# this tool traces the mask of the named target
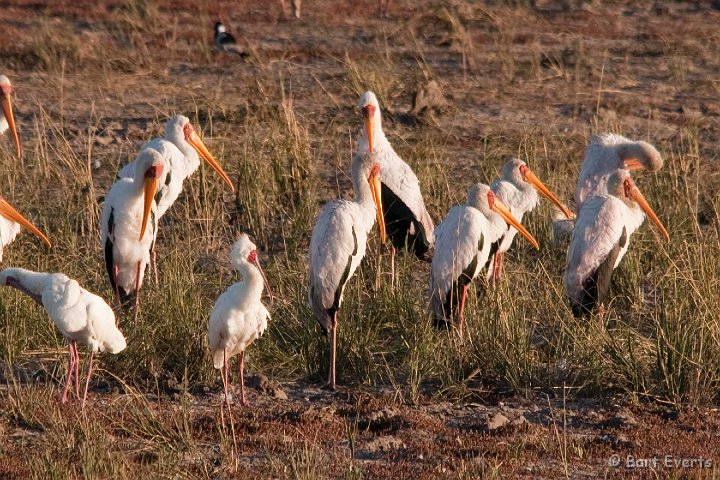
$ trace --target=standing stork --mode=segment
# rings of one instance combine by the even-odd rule
[[[244,389],[244,368],[246,348],[266,330],[270,314],[260,300],[264,287],[270,292],[266,278],[258,260],[256,247],[244,232],[234,244],[230,256],[231,263],[242,276],[242,281],[234,284],[218,297],[210,317],[208,329],[210,346],[215,369],[223,369],[222,377],[225,394],[225,404],[229,407],[228,393],[229,375],[229,359],[239,353],[240,357],[238,365],[241,388],[241,405],[247,405]]]
[[[20,268],[8,268],[0,271],[0,284],[14,287],[28,295],[45,309],[49,317],[69,342],[69,369],[61,401],[64,404],[74,376],[76,397],[80,398],[79,387],[79,355],[76,342],[86,343],[90,348],[88,370],[82,402],[84,409],[92,370],[93,357],[96,352],[108,351],[113,354],[117,354],[126,348],[126,340],[116,326],[114,312],[102,298],[82,288],[76,281],[61,273],[34,272]]]
[[[584,202],[576,220],[570,244],[564,276],[564,286],[575,316],[580,316],[590,313],[596,306],[600,306],[601,317],[607,301],[612,272],[619,265],[629,246],[630,235],[639,228],[647,214],[660,230],[665,239],[670,240],[667,231],[625,170],[618,170],[609,176],[607,184],[607,193],[590,197]]]
[[[394,286],[394,259],[397,249],[407,249],[421,259],[426,260],[430,249],[434,242],[434,223],[425,206],[418,179],[410,167],[396,153],[383,132],[381,114],[378,100],[373,92],[368,91],[360,96],[359,105],[366,126],[360,135],[358,153],[363,154],[376,151],[381,170],[381,190],[386,231],[391,240],[391,267],[392,281]]]
[[[13,88],[11,83],[7,76],[3,75],[0,75],[0,104],[1,108],[0,117],[0,134],[2,134],[9,128],[13,136],[13,139],[16,146],[18,157],[20,157],[22,152],[20,142],[15,123],[12,106],[12,100]]]
[[[336,372],[335,365],[338,318],[337,314],[343,299],[344,288],[365,256],[367,237],[377,217],[381,242],[385,242],[386,236],[381,195],[381,168],[377,153],[355,154],[352,163],[352,176],[355,196],[353,200],[339,199],[326,204],[316,221],[310,244],[310,267],[308,301],[320,325],[324,335],[331,334],[330,345],[330,364],[328,376],[328,386],[334,390],[336,382]]]
[[[575,193],[575,209],[578,213],[587,199],[597,195],[603,195],[608,193],[608,180],[610,175],[619,170],[633,171],[638,170],[658,171],[663,165],[663,160],[659,152],[649,143],[642,141],[634,141],[620,135],[607,133],[593,136],[586,149]],[[569,237],[573,228],[573,219],[556,218],[552,228],[555,239]]]
[[[510,210],[517,220],[521,222],[525,213],[531,212],[539,202],[538,192],[554,203],[568,219],[575,217],[572,213],[543,183],[527,166],[525,162],[516,158],[507,161],[502,169],[500,178],[495,180],[490,187],[497,196]],[[503,255],[511,246],[517,231],[513,226],[508,226],[506,231],[491,247],[490,256],[487,267],[487,279],[499,280],[502,272],[502,263]]]
[[[106,196],[101,218],[101,239],[107,272],[118,303],[125,303],[134,293],[135,297],[135,318],[137,318],[139,301],[139,293],[142,286],[145,269],[150,260],[150,252],[153,246],[157,231],[157,209],[154,198],[159,184],[163,182],[165,177],[163,156],[157,151],[150,148],[141,149],[135,162],[134,178],[122,178],[115,182]]]
[[[464,306],[469,285],[479,273],[490,257],[492,244],[500,239],[510,225],[522,234],[535,248],[539,248],[537,241],[520,223],[491,189],[486,184],[478,183],[469,188],[467,204],[453,207],[445,218],[435,229],[435,251],[431,262],[430,292],[431,298],[430,307],[435,325],[439,327],[446,326],[453,316],[457,317],[459,334],[462,338]]]
[[[13,241],[20,231],[22,226],[38,237],[51,248],[51,242],[43,233],[9,204],[5,199],[0,196],[0,261],[2,261],[4,247]]]

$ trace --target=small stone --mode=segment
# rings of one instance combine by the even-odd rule
[[[490,431],[496,430],[503,427],[511,421],[501,413],[497,413],[491,417],[487,424],[487,429]]]

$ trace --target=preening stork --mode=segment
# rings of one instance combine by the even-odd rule
[[[601,306],[601,313],[607,301],[612,272],[619,265],[629,246],[630,235],[643,223],[646,213],[657,226],[665,239],[670,240],[667,231],[636,186],[626,170],[618,170],[609,176],[606,193],[587,198],[578,214],[569,247],[564,279],[564,286],[574,314],[580,316],[590,313],[596,306]]]
[[[135,317],[137,318],[140,291],[143,281],[145,269],[150,260],[150,253],[155,240],[157,229],[157,209],[154,199],[158,186],[165,180],[164,159],[159,152],[150,148],[141,149],[135,162],[134,178],[121,178],[115,182],[106,196],[101,218],[101,238],[107,272],[118,303],[123,303],[129,299],[131,295],[135,294]]]
[[[330,364],[328,376],[328,386],[334,389],[336,382],[335,358],[338,321],[338,311],[342,303],[345,286],[365,256],[367,237],[377,217],[381,242],[385,241],[386,237],[381,194],[381,168],[377,153],[355,154],[352,163],[352,176],[354,188],[354,200],[339,199],[326,204],[316,221],[310,244],[310,267],[308,301],[325,335],[330,334]]]
[[[539,202],[538,192],[554,203],[568,219],[575,217],[572,213],[543,183],[528,167],[526,163],[519,159],[514,158],[507,161],[502,168],[501,177],[492,183],[491,188],[504,205],[508,207],[516,219],[521,222],[525,214],[533,210]],[[498,280],[501,276],[503,255],[511,246],[517,231],[513,226],[508,226],[506,232],[491,246],[490,257],[488,261],[486,275],[488,279]]]
[[[394,281],[394,258],[396,249],[407,249],[421,259],[427,260],[429,250],[434,242],[434,223],[425,206],[418,179],[412,170],[396,153],[383,132],[381,114],[378,100],[373,92],[369,91],[361,95],[359,103],[365,125],[359,138],[358,153],[363,154],[376,152],[381,171],[381,190],[386,231],[392,242],[391,267]]]
[[[258,259],[256,246],[251,242],[247,234],[242,234],[234,244],[230,256],[231,263],[242,276],[242,280],[229,287],[217,300],[210,317],[208,329],[209,343],[213,358],[214,367],[222,370],[222,377],[225,394],[225,404],[229,406],[228,395],[229,373],[229,359],[239,353],[239,374],[241,386],[241,405],[247,405],[244,390],[244,374],[245,352],[248,346],[266,330],[270,314],[261,301],[263,288],[267,288],[269,294],[271,295],[267,281]]]
[[[12,100],[13,88],[11,83],[7,76],[3,75],[0,75],[0,104],[1,108],[0,117],[0,134],[3,134],[9,128],[13,136],[13,139],[16,146],[18,158],[21,156],[21,147],[15,123],[12,106]]]
[[[229,177],[196,133],[188,118],[181,115],[177,115],[168,120],[165,126],[165,138],[154,138],[142,146],[141,150],[148,148],[156,150],[162,155],[166,162],[165,169],[165,180],[160,186],[156,198],[158,218],[162,217],[170,206],[174,203],[182,191],[184,181],[188,178],[199,168],[201,157],[216,171],[233,192],[234,187]],[[124,166],[117,175],[121,178],[134,178],[137,160]]]
[[[2,261],[4,248],[13,241],[20,231],[22,226],[38,237],[51,248],[51,242],[39,229],[10,205],[5,199],[0,196],[0,261]]]
[[[116,326],[114,312],[102,298],[82,288],[76,281],[61,273],[34,272],[20,268],[8,268],[0,271],[0,284],[14,287],[27,294],[44,308],[50,318],[69,342],[69,369],[61,401],[65,404],[73,377],[75,381],[75,394],[80,399],[79,374],[79,357],[77,341],[89,345],[90,353],[87,377],[82,402],[84,408],[92,370],[93,357],[96,352],[107,352],[117,354],[126,348],[126,340]]]
[[[627,171],[640,170],[657,171],[663,167],[663,160],[659,152],[649,143],[642,141],[634,141],[618,134],[603,134],[592,137],[586,149],[575,193],[575,211],[579,212],[586,200],[597,195],[603,195],[608,193],[608,180],[610,175],[621,169]],[[553,225],[553,234],[556,239],[569,237],[573,228],[573,220],[558,218]]]
[[[443,221],[435,228],[435,249],[431,265],[430,290],[431,299],[430,305],[435,325],[439,327],[448,325],[452,316],[457,318],[459,335],[462,336],[464,317],[464,306],[469,285],[485,265],[489,258],[492,244],[501,238],[507,231],[507,225],[511,225],[521,233],[535,248],[539,248],[537,241],[519,222],[510,211],[487,185],[480,183],[470,186],[467,204],[453,207]]]

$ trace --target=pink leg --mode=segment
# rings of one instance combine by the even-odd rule
[[[229,410],[230,404],[229,406],[228,387],[229,380],[228,375],[229,367],[226,355],[226,351],[224,351],[224,362],[222,375],[225,397],[223,402]],[[221,405],[221,412],[222,410],[222,403]]]
[[[462,290],[458,314],[459,325],[458,330],[459,328],[459,334],[460,338],[463,338],[463,334],[464,312],[464,307],[466,299],[467,293],[468,285],[464,285]]]
[[[138,262],[137,266],[136,275],[135,295],[135,299],[134,310],[135,310],[134,317],[134,321],[137,322],[139,308],[140,292],[141,286],[142,284],[140,275],[141,267],[141,262]]]
[[[69,364],[66,382],[61,400],[61,403],[66,403],[67,399],[67,396],[75,369],[74,362],[75,362],[75,358],[72,346],[72,340],[69,343]]]
[[[93,367],[93,361],[94,351],[91,350],[90,356],[89,357],[89,361],[87,377],[85,386],[84,393],[82,400],[82,407],[84,410],[89,385]]]
[[[80,391],[79,368],[80,359],[77,344],[77,342],[73,341],[73,346],[75,357],[74,366],[75,364],[75,388],[76,398],[80,399],[79,391]]]
[[[502,264],[503,254],[499,249],[495,254],[494,260],[493,279],[493,285],[500,280],[502,273]]]
[[[239,368],[239,372],[241,387],[241,406],[246,406],[250,404],[246,401],[244,387],[244,371],[245,355],[244,351],[240,353]]]
[[[330,347],[330,367],[329,372],[328,385],[330,389],[335,390],[336,382],[336,349],[337,329],[338,325],[337,318],[337,312],[333,313],[332,326],[332,335]]]

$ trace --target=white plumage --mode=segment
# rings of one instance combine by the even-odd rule
[[[13,136],[13,139],[15,143],[18,157],[21,157],[21,147],[15,123],[12,107],[12,100],[13,88],[11,83],[7,76],[3,75],[0,75],[0,134],[4,134],[9,128]]]
[[[353,200],[336,200],[326,204],[316,221],[310,244],[310,267],[308,301],[325,334],[331,332],[330,352],[329,387],[335,388],[335,353],[337,322],[337,312],[342,303],[344,288],[365,256],[367,237],[375,221],[376,214],[382,224],[382,206],[380,194],[380,167],[377,154],[355,154],[352,164],[352,174],[355,196]],[[384,226],[380,225],[381,242],[385,240]]]
[[[365,126],[360,135],[358,149],[358,153],[363,154],[375,152],[379,161],[381,172],[383,211],[385,216],[385,228],[395,248],[407,248],[421,259],[426,259],[434,241],[434,223],[425,206],[418,179],[408,164],[399,157],[387,139],[382,128],[382,120],[378,100],[373,92],[369,91],[361,95],[359,102],[365,121]]]
[[[195,132],[192,125],[187,117],[180,115],[176,115],[166,122],[165,129],[165,137],[152,139],[141,147],[141,151],[148,148],[158,151],[166,162],[165,169],[165,181],[160,185],[156,198],[158,218],[162,217],[170,206],[175,202],[182,191],[184,181],[194,173],[200,166],[200,156],[207,161],[229,186],[233,192],[234,188],[230,179]],[[131,162],[123,167],[117,175],[121,178],[134,178],[136,162]]]
[[[227,403],[228,361],[232,357],[240,353],[241,403],[246,404],[244,393],[244,361],[246,348],[266,330],[269,313],[261,301],[263,289],[267,283],[257,259],[257,249],[246,234],[242,234],[234,244],[230,256],[231,262],[242,276],[242,281],[233,284],[217,299],[209,321],[209,343],[213,358],[214,367],[218,369],[223,368],[223,379]]]
[[[165,177],[164,167],[165,163],[160,153],[153,149],[147,148],[141,150],[135,162],[134,178],[121,178],[115,182],[106,196],[101,218],[101,240],[104,251],[106,269],[112,286],[115,291],[118,303],[127,300],[131,294],[135,294],[137,307],[140,290],[144,276],[145,269],[150,260],[150,252],[155,239],[157,228],[157,210],[154,199],[158,184],[163,184]]]
[[[462,334],[464,303],[468,286],[486,264],[490,254],[492,244],[500,239],[507,229],[507,224],[513,224],[537,249],[537,242],[519,223],[487,185],[479,183],[469,188],[467,204],[453,207],[443,221],[435,228],[435,250],[431,265],[430,290],[430,306],[436,326],[446,325],[451,317],[456,315],[459,321],[458,330]]]
[[[668,233],[632,181],[628,172],[624,170],[619,170],[609,176],[607,188],[608,193],[596,195],[587,199],[578,213],[569,248],[564,278],[564,286],[574,312],[578,316],[589,312],[598,304],[602,305],[606,302],[612,272],[619,264],[628,249],[631,234],[639,228],[647,214],[660,229],[663,235],[669,239]]]
[[[76,281],[61,273],[34,272],[19,268],[8,268],[0,271],[0,285],[7,285],[17,288],[30,296],[45,308],[46,312],[55,325],[68,340],[70,345],[70,367],[62,401],[66,402],[68,389],[75,374],[76,393],[79,398],[79,380],[77,373],[79,358],[76,342],[87,344],[91,352],[83,401],[84,405],[92,369],[93,353],[106,351],[110,353],[117,354],[126,348],[126,340],[116,326],[114,312],[102,298],[82,288]]]
[[[539,192],[554,203],[568,219],[574,216],[560,201],[539,179],[527,166],[522,160],[514,158],[507,161],[502,168],[501,177],[492,183],[491,188],[500,200],[508,207],[515,218],[521,222],[525,214],[531,212],[539,202]],[[498,279],[501,274],[502,256],[511,246],[518,230],[509,225],[506,231],[501,237],[498,244],[492,248],[491,255],[494,255],[494,259],[489,259],[486,277]]]
[[[18,212],[5,200],[0,195],[0,262],[3,258],[3,253],[5,246],[12,242],[19,233],[22,226],[37,236],[49,246],[51,246],[49,239],[35,226]]]

